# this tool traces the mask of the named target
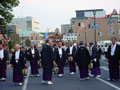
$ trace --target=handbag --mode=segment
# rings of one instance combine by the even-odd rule
[[[88,66],[89,69],[92,69],[93,67],[93,63],[90,63]]]
[[[22,69],[22,74],[25,76],[29,75],[28,74],[28,70],[29,69],[26,68]]]
[[[58,74],[59,70],[59,68],[58,67],[54,67],[54,74]]]
[[[38,63],[38,68],[42,68],[43,66],[42,67],[42,62],[40,60]]]
[[[73,57],[71,56],[69,56],[68,59],[69,62],[72,62],[73,61]]]

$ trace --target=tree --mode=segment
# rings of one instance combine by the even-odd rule
[[[3,19],[5,21],[3,22],[10,23],[12,19],[14,16],[12,13],[13,12],[13,8],[19,5],[19,0],[0,0],[0,19]]]
[[[0,24],[1,28],[0,26],[1,31],[0,31],[3,35],[3,37],[6,33],[6,35],[9,33],[5,30],[7,29],[5,28],[7,23],[10,23],[12,19],[14,16],[12,13],[13,12],[13,8],[18,6],[19,4],[19,0],[0,0]],[[10,36],[11,38],[11,40],[8,44],[10,49],[14,47],[14,45],[18,43],[19,45],[19,34],[18,36],[15,32],[7,36]]]
[[[14,33],[10,34],[11,39],[9,43],[8,44],[8,45],[10,49],[14,48],[15,44],[20,44],[19,36],[20,35],[16,34],[16,32],[12,32]]]
[[[32,42],[28,39],[25,40],[25,45],[29,47],[31,43]]]
[[[69,33],[73,33],[74,32],[72,26],[68,32]]]

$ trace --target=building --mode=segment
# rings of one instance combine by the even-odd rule
[[[70,31],[71,25],[69,24],[65,24],[61,25],[61,33],[68,35],[69,29]]]
[[[80,18],[93,16],[94,9],[92,10],[77,10],[76,13],[76,18]],[[101,17],[106,15],[106,12],[102,9],[95,9],[96,13],[96,17]]]
[[[25,45],[25,40],[28,39],[32,42],[30,43],[33,43],[39,46],[44,43],[45,43],[44,40],[45,42],[44,37],[44,35],[31,31],[27,31],[24,30],[20,31],[19,32],[20,41],[22,45]]]
[[[25,30],[37,32],[40,32],[40,26],[39,21],[31,17],[20,18],[18,17],[19,18],[15,18],[11,21],[12,22],[7,25],[14,25],[20,28],[18,29],[20,30]]]
[[[95,34],[93,24],[94,26],[94,19],[88,20],[89,17],[86,16],[91,16],[91,13],[87,14],[89,15],[85,14],[83,14],[87,11],[93,11],[91,10],[85,10],[83,11],[77,11],[76,13],[76,17],[71,19],[72,27],[74,31],[74,32],[77,36],[77,41],[83,41],[87,43],[91,41],[93,41],[94,43],[95,39]],[[102,20],[103,19],[96,19],[95,21],[98,26],[98,28],[96,28],[96,41],[110,40],[113,36],[117,37],[117,38],[120,42],[120,18],[118,14],[116,15],[115,16],[113,12],[113,16]],[[104,12],[104,9],[103,12],[101,11],[100,12],[104,14],[100,14],[101,16],[105,14],[106,15]],[[87,20],[88,22],[88,24],[84,27],[83,27],[85,24]],[[80,31],[80,29],[82,26],[83,28]],[[100,10],[95,10],[98,11],[99,14],[99,11]],[[103,9],[99,9],[101,10]]]

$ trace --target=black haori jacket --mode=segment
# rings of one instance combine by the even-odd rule
[[[39,61],[40,58],[38,50],[35,48],[34,47],[35,55],[35,61]],[[33,58],[32,56],[31,47],[28,51],[28,55],[29,53],[28,57],[30,61],[30,63]]]
[[[100,65],[98,53],[96,46],[93,46],[92,49],[91,60],[93,60],[93,68],[101,66]]]
[[[3,49],[4,55],[3,62],[5,66],[6,69],[7,66],[6,61],[10,60],[9,59],[8,51],[5,49]]]
[[[18,63],[18,73],[21,74],[22,74],[22,70],[25,66],[26,62],[24,59],[24,56],[22,51],[20,50],[19,58]],[[16,69],[17,62],[16,64],[15,56],[15,52],[13,52],[10,62],[11,65],[12,63],[14,69],[15,67]]]
[[[78,66],[80,70],[84,70],[88,69],[88,64],[90,64],[90,55],[88,49],[85,47],[81,46],[80,49],[79,47],[76,53],[76,61]]]
[[[120,57],[120,47],[117,43],[116,46],[114,58],[116,63],[119,63]],[[111,55],[111,44],[108,48],[106,55],[106,58],[110,60],[112,56]]]
[[[53,65],[54,55],[53,50],[49,45],[45,45],[42,49],[41,53],[41,57],[43,68],[43,72],[50,72],[51,74]]]
[[[73,58],[73,62],[75,62],[76,51],[76,47],[74,45],[73,47],[72,54]],[[70,48],[69,46],[66,50],[67,56],[67,60],[69,56],[68,55],[70,52]]]
[[[54,52],[55,56],[55,60],[58,66],[60,64],[59,60],[60,62],[60,57],[58,48],[56,48]],[[62,56],[61,61],[62,59],[62,64],[64,67],[67,57],[66,53],[62,47]]]

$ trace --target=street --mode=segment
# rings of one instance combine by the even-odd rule
[[[8,69],[7,72],[7,80],[4,82],[0,81],[0,90],[120,90],[120,80],[119,82],[115,82],[109,81],[107,80],[109,76],[108,71],[107,65],[108,66],[107,62],[106,62],[104,57],[102,57],[101,61],[100,59],[101,65],[101,70],[102,74],[101,78],[94,78],[90,76],[90,80],[82,81],[78,80],[80,79],[79,76],[79,71],[77,67],[77,71],[75,75],[71,75],[70,76],[68,67],[65,67],[64,72],[65,72],[63,77],[61,78],[60,79],[57,75],[53,75],[53,83],[55,84],[51,85],[47,85],[41,84],[42,78],[42,69],[40,69],[40,77],[31,77],[30,72],[30,67],[29,69],[29,73],[27,78],[25,78],[24,83],[24,85],[22,87],[14,85],[14,83],[12,81],[12,69]]]

